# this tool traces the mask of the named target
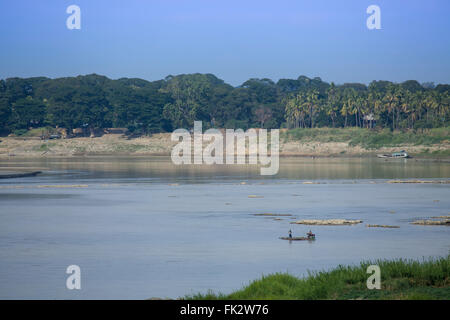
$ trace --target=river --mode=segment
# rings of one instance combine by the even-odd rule
[[[448,255],[450,247],[450,229],[446,226],[425,226],[409,224],[414,220],[450,214],[450,184],[436,183],[387,183],[392,179],[450,180],[450,163],[409,159],[390,160],[362,158],[280,158],[280,172],[275,176],[260,176],[257,166],[174,166],[167,157],[90,157],[57,159],[13,159],[0,161],[0,168],[11,170],[40,170],[44,173],[36,177],[0,180],[0,299],[119,299],[174,298],[211,289],[216,292],[229,293],[268,273],[287,272],[299,276],[307,275],[308,271],[327,270],[341,264],[357,264],[361,261],[389,258],[408,258],[419,259]],[[289,224],[296,219],[328,219],[332,218],[361,219],[363,223],[351,226],[307,226]],[[77,264],[81,270],[81,290],[67,290],[66,285],[66,267]],[[311,229],[316,235],[316,241],[287,242],[278,238],[287,235],[290,228],[295,236],[303,236]],[[368,228],[366,224],[400,225],[398,229]],[[263,213],[288,214],[293,215],[277,217],[254,215]]]

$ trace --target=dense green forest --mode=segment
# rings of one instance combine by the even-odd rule
[[[0,81],[0,134],[21,133],[31,128],[48,126],[72,129],[81,127],[98,128],[125,127],[138,135],[166,131],[181,127],[190,128],[195,120],[202,120],[205,127],[247,128],[252,127],[274,128],[357,127],[403,129],[416,129],[449,126],[450,116],[450,84],[419,84],[415,79],[398,84],[387,81],[374,81],[368,85],[353,83],[338,85],[326,83],[319,78],[301,76],[297,79],[281,79],[276,83],[269,79],[251,79],[236,88],[210,74],[192,74],[169,76],[162,80],[150,82],[145,80],[124,78],[112,80],[104,76],[94,74],[83,76],[52,79],[43,77],[25,78],[10,78]]]

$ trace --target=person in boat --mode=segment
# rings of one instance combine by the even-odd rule
[[[292,238],[292,232],[290,229],[288,233],[289,238]]]
[[[315,233],[314,235],[311,230],[310,230],[307,234],[308,239],[313,238],[315,237]]]

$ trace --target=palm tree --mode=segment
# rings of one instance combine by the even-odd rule
[[[305,127],[304,119],[306,115],[305,107],[305,103],[307,98],[306,94],[303,92],[301,92],[294,96],[292,96],[286,100],[285,105],[286,119],[290,124],[293,123],[295,128],[301,127]]]
[[[392,114],[392,130],[395,130],[396,126],[394,125],[396,124],[395,119],[395,115],[397,107],[398,99],[395,91],[395,87],[394,85],[390,85],[388,89],[388,91],[384,97],[383,102],[384,100],[384,106],[388,112]]]
[[[307,107],[309,111],[310,123],[310,127],[313,128],[314,126],[314,119],[319,110],[319,102],[318,98],[319,94],[317,90],[313,90],[309,92],[308,92],[306,96],[306,100],[304,103],[305,107]]]
[[[339,108],[338,104],[340,99],[339,93],[336,89],[336,88],[333,82],[330,87],[327,91],[327,100],[325,105],[326,113],[331,119],[333,128],[335,127],[335,123],[337,116],[337,115]]]

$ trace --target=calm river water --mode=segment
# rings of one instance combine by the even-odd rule
[[[36,177],[0,180],[0,299],[143,299],[152,297],[173,298],[210,289],[217,292],[228,293],[267,273],[286,272],[299,276],[306,275],[308,271],[329,269],[341,264],[356,264],[363,260],[374,260],[380,258],[423,258],[449,255],[450,229],[445,226],[422,226],[409,224],[416,219],[450,214],[450,184],[389,184],[388,179],[417,179],[450,180],[450,163],[408,160],[281,158],[279,175],[271,177],[260,176],[258,168],[251,166],[174,166],[166,157],[116,158],[85,158],[0,161],[0,167],[12,171],[24,168],[43,170],[43,174]],[[364,223],[353,226],[306,226],[289,224],[294,219],[328,219],[333,218],[362,219]],[[66,285],[66,267],[74,264],[81,267],[81,290],[67,290]],[[286,235],[290,228],[295,236],[303,235],[311,229],[318,236],[315,242],[290,242],[277,239]],[[399,229],[367,228],[365,224],[381,224],[398,225]],[[279,220],[270,217],[253,215],[262,213],[292,214]]]

